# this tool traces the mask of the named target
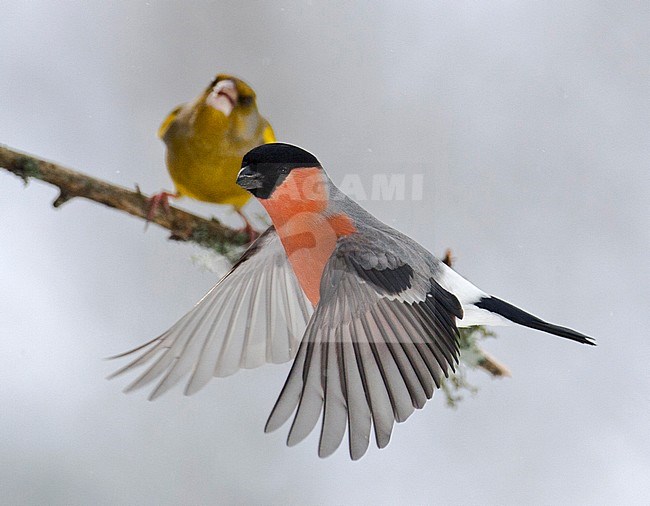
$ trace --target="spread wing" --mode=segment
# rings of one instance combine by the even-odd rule
[[[320,301],[308,325],[288,378],[267,423],[266,431],[276,430],[296,411],[286,444],[293,446],[310,433],[322,415],[319,456],[328,456],[340,445],[347,427],[351,457],[356,460],[366,452],[373,425],[377,445],[380,449],[388,444],[394,421],[402,422],[417,408],[421,408],[458,361],[459,353],[456,320],[462,318],[462,309],[455,296],[440,286],[434,279],[432,269],[423,264],[414,266],[404,259],[409,257],[404,245],[367,244],[361,249],[356,238],[354,242],[342,239],[325,268],[320,288]],[[390,253],[402,250],[400,256]]]
[[[114,373],[113,377],[145,364],[150,365],[126,390],[131,390],[160,379],[149,399],[156,398],[190,372],[190,377],[185,390],[188,395],[197,391],[214,376],[229,376],[241,368],[254,368],[266,363],[281,363],[289,361],[296,353],[298,345],[312,312],[311,305],[301,289],[274,228],[270,227],[253,243],[234,266],[195,306],[165,333],[143,345],[113,358],[141,353],[133,361]]]

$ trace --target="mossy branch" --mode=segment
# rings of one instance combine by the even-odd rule
[[[149,197],[141,193],[137,187],[135,191],[119,186],[114,185],[62,166],[0,145],[0,167],[18,176],[27,184],[30,179],[37,179],[55,186],[59,189],[59,196],[52,202],[55,208],[74,198],[84,198],[122,211],[146,220],[149,209]],[[230,257],[237,248],[249,242],[249,237],[243,232],[225,226],[215,219],[208,220],[171,206],[167,209],[158,209],[150,221],[171,231],[171,239],[192,242]],[[508,369],[484,351],[477,345],[477,341],[490,335],[482,326],[461,330],[461,356],[465,365],[471,368],[480,367],[494,377],[510,376]],[[449,380],[451,385],[446,386],[445,391],[449,403],[453,405],[459,398],[457,392],[462,389],[473,391],[473,387],[466,382],[464,372],[460,370]],[[448,250],[444,261],[451,266],[452,260],[451,254]]]

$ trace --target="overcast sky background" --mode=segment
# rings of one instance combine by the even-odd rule
[[[238,74],[255,87],[261,112],[272,121],[279,139],[304,146],[318,156],[336,182],[353,173],[368,182],[374,173],[426,174],[422,201],[368,201],[363,206],[438,254],[452,247],[459,271],[482,288],[546,318],[597,337],[595,349],[526,329],[504,328],[485,347],[513,370],[511,379],[493,380],[480,371],[469,375],[480,391],[451,411],[440,394],[395,430],[389,447],[380,451],[372,446],[362,461],[350,463],[345,446],[325,461],[316,456],[317,432],[295,448],[284,447],[287,428],[266,436],[262,429],[290,366],[268,366],[214,381],[193,397],[184,397],[178,388],[151,404],[144,393],[121,394],[129,379],[104,380],[119,364],[101,359],[135,346],[163,331],[196,302],[218,278],[192,260],[199,248],[167,241],[165,231],[99,205],[75,199],[56,211],[50,205],[57,194],[52,187],[34,181],[25,189],[20,179],[0,170],[0,496],[6,504],[426,504],[647,504],[650,493],[650,343],[647,318],[650,301],[650,8],[646,2],[448,2],[394,3],[304,2],[47,2],[0,2],[0,143],[38,155],[112,182],[152,192],[171,187],[156,129],[171,108],[197,95],[217,71]],[[189,209],[237,220],[222,209],[182,202]]]

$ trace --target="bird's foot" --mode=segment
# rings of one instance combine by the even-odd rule
[[[169,198],[178,198],[180,194],[162,191],[152,195],[148,200],[148,207],[146,219],[146,224],[152,221],[158,209],[161,208],[166,212],[170,212],[170,207]]]

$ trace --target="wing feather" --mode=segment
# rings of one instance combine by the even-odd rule
[[[337,340],[341,342],[341,351],[343,355],[343,366],[345,381],[345,390],[348,403],[349,449],[352,460],[357,460],[363,456],[368,448],[371,425],[371,416],[364,389],[362,375],[358,365],[357,349],[359,345],[359,340],[366,336],[352,335],[349,325],[344,325],[337,328],[339,335]]]
[[[293,446],[301,441],[311,432],[318,421],[320,415],[324,397],[321,366],[326,367],[325,361],[322,356],[322,347],[320,342],[315,342],[310,339],[307,344],[305,360],[306,367],[303,370],[303,383],[297,410],[287,441],[287,446]]]
[[[300,400],[302,389],[302,373],[305,367],[305,359],[307,347],[307,342],[304,338],[300,345],[287,379],[279,396],[273,408],[265,426],[265,432],[270,432],[275,430],[284,424],[295,410]]]
[[[390,440],[394,422],[393,403],[389,394],[389,387],[386,381],[384,372],[381,367],[381,363],[377,347],[377,343],[370,342],[368,346],[361,349],[362,368],[366,371],[369,401],[371,409],[377,447],[381,448],[385,447]],[[372,328],[367,319],[366,315],[362,315],[357,325],[362,325],[365,335],[377,335],[378,330]],[[378,343],[384,347],[386,344]]]
[[[165,333],[139,347],[112,358],[136,355],[136,358],[109,377],[114,377],[144,365],[150,365],[126,390],[140,388],[159,378],[159,382],[151,395],[152,399],[162,394],[189,373],[189,379],[184,392],[189,395],[196,392],[214,376],[227,376],[242,368],[257,367],[267,362],[278,363],[289,361],[297,352],[301,336],[311,316],[311,307],[297,280],[274,228],[270,227],[248,249],[228,273],[185,315]]]
[[[319,457],[326,457],[333,453],[340,445],[344,436],[347,424],[347,401],[344,394],[342,373],[343,369],[339,353],[337,353],[337,343],[332,339],[327,339],[321,344],[324,348],[325,366],[324,408],[321,435],[319,443]]]

